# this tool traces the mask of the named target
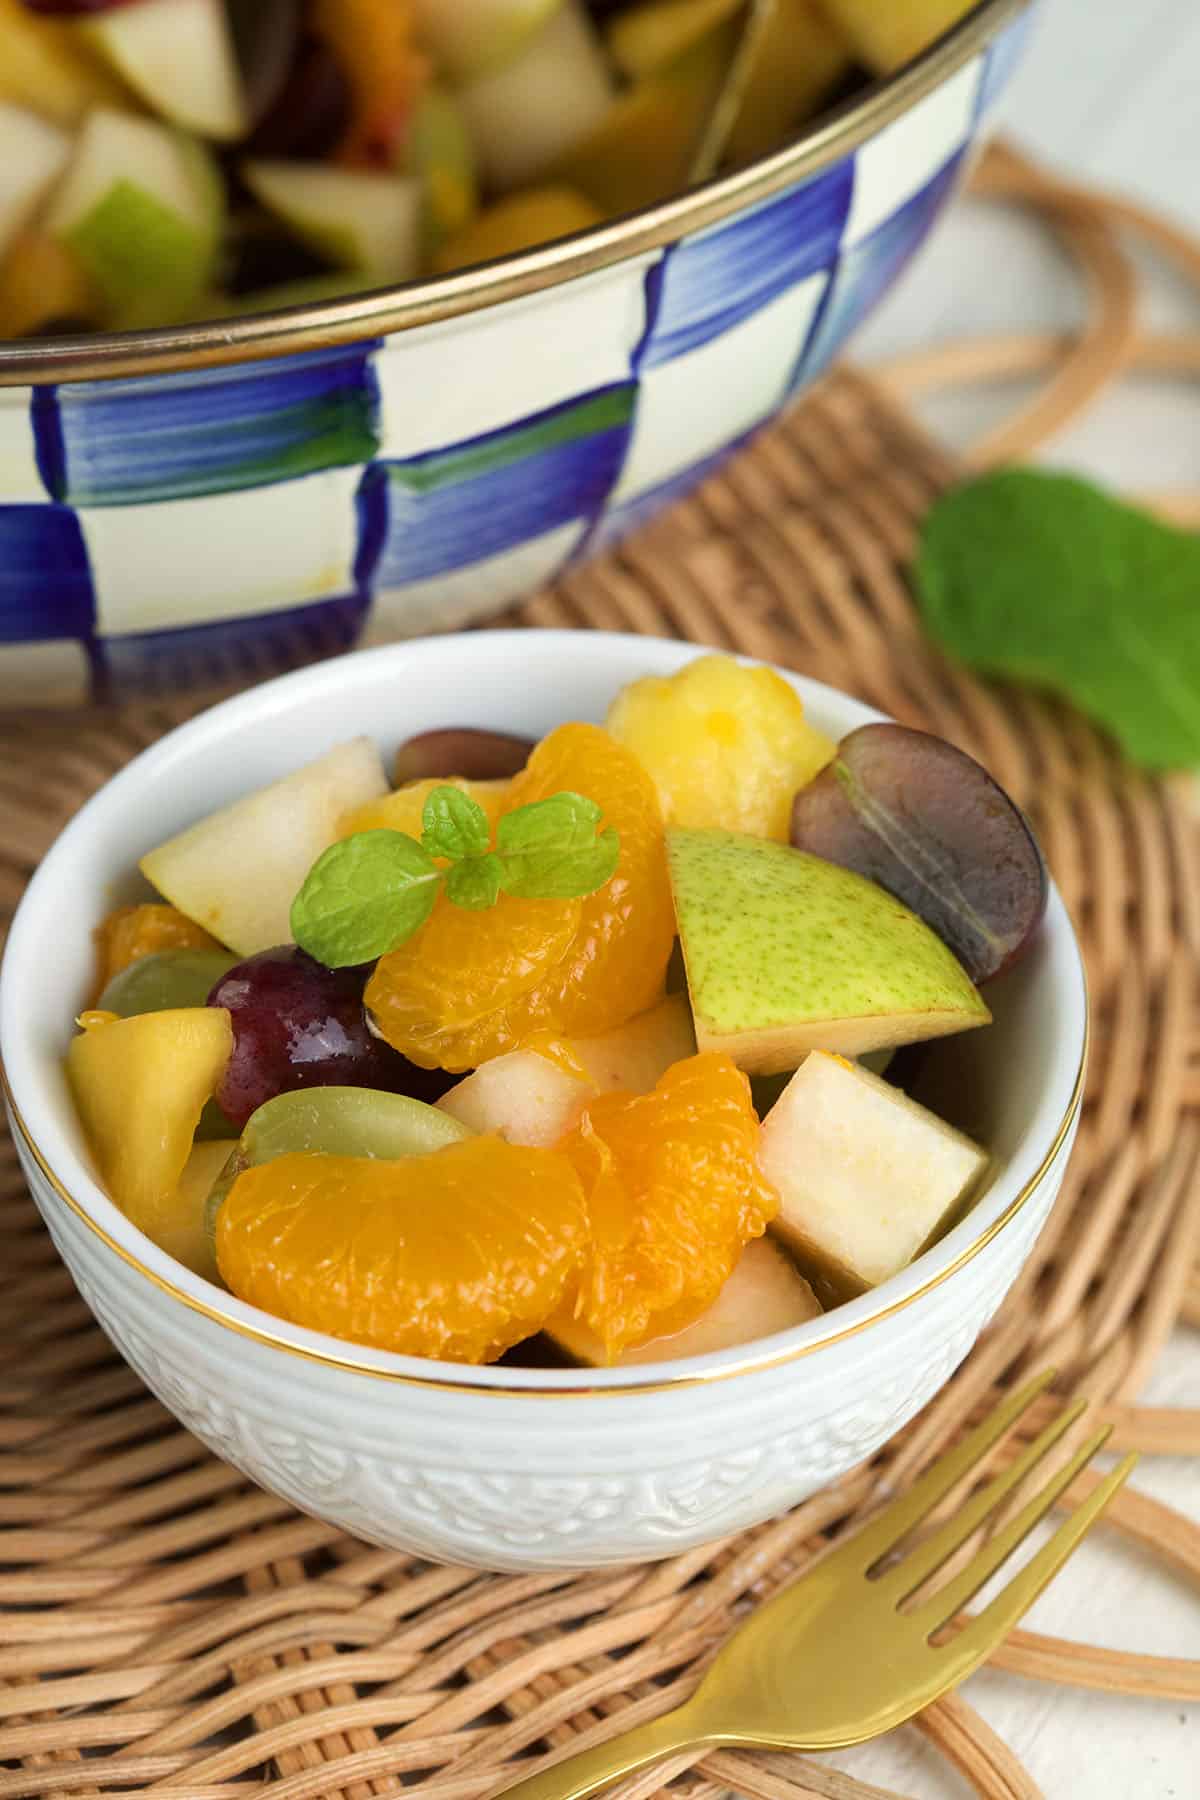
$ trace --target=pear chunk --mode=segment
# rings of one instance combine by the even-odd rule
[[[243,957],[291,941],[291,903],[316,859],[338,838],[342,815],[384,795],[389,788],[378,748],[365,736],[334,747],[319,759],[217,811],[142,857],[141,872],[167,900]]]
[[[497,1132],[513,1143],[533,1147],[552,1147],[574,1125],[581,1111],[597,1093],[618,1090],[646,1094],[671,1065],[695,1053],[689,1009],[682,995],[670,995],[657,1006],[609,1032],[589,1039],[569,1040],[564,1047],[581,1072],[577,1075],[533,1050],[517,1050],[489,1060],[444,1095],[437,1104],[440,1109],[476,1132]]]
[[[725,1051],[749,1074],[771,1074],[796,1067],[808,1050],[823,1048],[851,1056],[988,1024],[990,1012],[952,952],[916,915],[874,883],[834,864],[766,839],[719,830],[668,829],[666,847],[699,1049]]]
[[[611,1366],[622,1367],[695,1356],[744,1344],[819,1317],[822,1309],[811,1286],[777,1245],[765,1238],[749,1242],[713,1304],[700,1318],[679,1332],[650,1340],[621,1354]],[[559,1315],[544,1329],[562,1349],[586,1366],[607,1366],[602,1343],[585,1324],[564,1313]]]
[[[985,1150],[882,1079],[841,1058],[816,1051],[805,1060],[763,1122],[761,1160],[764,1171],[781,1194],[782,1208],[770,1228],[796,1257],[824,1299],[837,1301],[867,1291],[902,1270],[957,1217],[980,1183],[991,1161]]]

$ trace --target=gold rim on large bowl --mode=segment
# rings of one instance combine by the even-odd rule
[[[415,328],[532,294],[658,248],[769,197],[839,161],[949,78],[1032,4],[1032,0],[980,0],[967,16],[909,65],[833,111],[791,145],[739,171],[622,218],[526,252],[449,275],[331,301],[290,307],[243,317],[134,332],[78,334],[0,344],[0,386],[124,377],[189,370],[313,350]]]

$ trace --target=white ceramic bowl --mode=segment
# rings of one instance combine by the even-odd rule
[[[619,685],[644,672],[669,672],[696,654],[694,647],[620,635],[517,632],[451,636],[361,653],[290,675],[221,705],[163,739],[109,783],[66,829],[37,872],[14,922],[0,984],[0,1033],[17,1147],[34,1196],[81,1292],[110,1338],[162,1401],[213,1450],[268,1488],[365,1539],[439,1559],[510,1570],[572,1568],[663,1556],[774,1516],[865,1459],[928,1401],[966,1355],[1020,1270],[1058,1190],[1078,1119],[1086,1036],[1086,989],[1076,939],[1056,891],[1033,953],[989,991],[996,1024],[954,1042],[950,1052],[971,1096],[972,1123],[1001,1159],[1001,1172],[967,1218],[899,1277],[816,1321],[738,1350],[624,1372],[471,1369],[371,1351],[284,1323],[219,1291],[176,1264],[135,1229],[99,1187],[64,1083],[63,1054],[92,972],[91,927],[109,906],[139,891],[130,873],[144,850],[199,815],[357,732],[372,732],[389,750],[413,731],[453,722],[540,733],[566,718],[601,719]],[[837,736],[877,715],[822,685],[790,676],[817,724]]]

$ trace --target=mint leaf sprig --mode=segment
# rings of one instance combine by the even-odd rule
[[[502,892],[520,898],[582,898],[604,886],[617,868],[620,841],[614,829],[598,830],[602,810],[589,797],[565,791],[508,812],[498,822],[494,849],[487,815],[474,797],[448,784],[432,789],[423,807],[421,839],[387,828],[359,832],[332,845],[315,863],[291,906],[291,927],[296,944],[330,969],[374,961],[406,941],[425,923],[441,890],[452,904],[473,911],[493,906]]]

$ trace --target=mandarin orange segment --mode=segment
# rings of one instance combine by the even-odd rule
[[[666,968],[675,937],[675,920],[664,847],[663,824],[655,785],[638,760],[600,728],[589,724],[567,724],[550,733],[535,749],[524,771],[513,780],[509,808],[526,805],[561,791],[580,791],[602,806],[602,828],[614,828],[620,837],[620,860],[615,875],[603,888],[583,899],[575,946],[535,1002],[547,1012],[547,1024],[570,1035],[592,1035],[611,1029],[650,1007],[664,992]],[[531,1015],[530,1029],[540,1022]]]
[[[579,930],[580,900],[530,900],[501,896],[494,907],[476,912],[458,908],[441,895],[424,927],[401,947],[380,959],[363,995],[374,1024],[389,1043],[421,1067],[467,1070],[517,1044],[508,1019],[528,994],[539,989],[571,949]]]
[[[597,1035],[644,1011],[661,996],[675,929],[657,797],[653,784],[636,759],[596,726],[569,723],[548,734],[511,785],[505,812],[566,790],[585,794],[602,808],[601,828],[614,827],[620,836],[618,871],[603,888],[579,901],[535,901],[503,897],[495,907],[472,914],[441,900],[423,929],[380,960],[364,996],[377,1027],[393,1047],[420,1065],[460,1071],[518,1047],[536,1035]]]
[[[220,951],[223,947],[206,931],[172,905],[164,903],[142,903],[118,908],[104,919],[94,932],[99,959],[97,994],[102,993],[114,976],[147,955],[178,949],[198,949]]]
[[[586,1246],[587,1214],[579,1179],[569,1159],[552,1150],[519,1148],[493,1136],[478,1136],[431,1153],[393,1161],[314,1154],[289,1154],[239,1174],[217,1217],[216,1252],[221,1275],[237,1297],[299,1325],[380,1349],[465,1363],[485,1363],[541,1328],[573,1286]]]
[[[760,1130],[746,1076],[723,1054],[705,1053],[672,1065],[649,1094],[608,1093],[592,1100],[575,1129],[557,1147],[577,1168],[587,1199],[592,1244],[573,1310],[604,1343],[609,1360],[647,1339],[679,1331],[699,1318],[715,1300],[748,1240],[760,1235],[779,1209],[779,1195],[758,1166]]]

